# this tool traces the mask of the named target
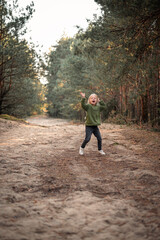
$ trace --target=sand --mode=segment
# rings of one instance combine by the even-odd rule
[[[78,153],[79,147],[84,137],[84,124],[75,124],[65,120],[49,118],[45,116],[36,116],[31,118],[27,119],[29,123],[19,123],[0,119],[0,239],[5,240],[119,240],[160,240],[160,234],[160,133],[137,129],[137,127],[130,127],[103,123],[100,127],[103,140],[103,150],[107,153],[104,157],[98,154],[96,140],[93,136],[85,150],[85,155],[81,157]]]

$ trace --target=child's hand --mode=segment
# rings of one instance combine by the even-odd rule
[[[85,93],[80,92],[80,93],[83,99],[84,97],[85,99]]]

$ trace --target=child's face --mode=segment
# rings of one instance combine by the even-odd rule
[[[97,95],[93,94],[89,97],[89,104],[94,105],[96,105],[98,101],[98,99]]]

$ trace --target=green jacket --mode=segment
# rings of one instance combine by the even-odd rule
[[[100,113],[101,111],[105,109],[106,105],[105,104],[102,100],[96,105],[94,106],[90,104],[86,104],[85,102],[85,98],[82,98],[81,103],[82,108],[87,112],[85,124],[87,125],[85,126],[96,126],[101,124]]]

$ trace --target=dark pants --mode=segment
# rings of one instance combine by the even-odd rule
[[[85,148],[86,144],[90,141],[92,133],[93,134],[95,134],[93,135],[97,138],[98,146],[98,150],[101,150],[102,146],[102,140],[100,132],[98,127],[96,126],[86,126],[86,133],[85,140],[83,142],[81,146],[83,148]]]

